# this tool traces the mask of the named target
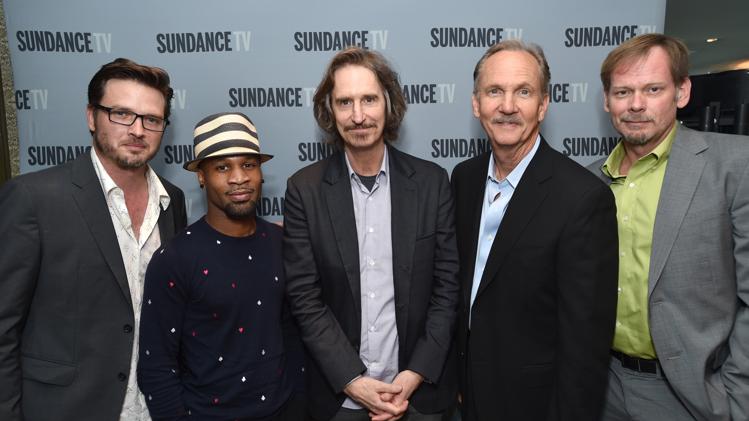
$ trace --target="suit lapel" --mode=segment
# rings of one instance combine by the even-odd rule
[[[396,321],[400,338],[406,338],[407,332],[408,309],[409,303],[413,257],[415,247],[418,212],[418,197],[416,184],[411,178],[415,172],[401,153],[393,148],[388,147],[391,205],[391,235],[393,266],[393,276],[396,311]]]
[[[465,178],[469,183],[467,189],[468,193],[462,201],[468,208],[468,213],[469,217],[462,221],[456,221],[456,224],[469,224],[467,233],[471,233],[466,240],[468,241],[468,250],[465,255],[471,260],[464,263],[468,270],[465,271],[464,280],[464,287],[461,289],[463,294],[463,302],[468,309],[469,307],[473,276],[475,268],[479,232],[483,206],[486,184],[487,173],[491,152],[487,152],[482,159],[477,161],[477,165],[470,169],[470,173]],[[476,182],[473,180],[481,180],[481,182]],[[456,206],[462,206],[459,202]]]
[[[161,240],[161,244],[165,244],[168,240],[174,237],[174,229],[175,225],[174,220],[174,214],[169,209],[172,205],[171,203],[170,206],[165,209],[161,209],[158,221],[159,232]]]
[[[498,230],[487,260],[477,293],[476,300],[488,286],[495,280],[497,272],[506,259],[507,255],[512,249],[523,231],[533,218],[538,208],[543,202],[548,194],[549,184],[544,182],[552,177],[553,165],[551,158],[551,152],[543,139],[541,139],[541,144],[522,177],[511,199]]]
[[[119,245],[101,185],[96,175],[90,155],[85,154],[73,162],[72,169],[73,197],[90,231],[92,236],[114,276],[128,303],[132,306],[130,292],[125,269]]]
[[[339,253],[348,278],[349,285],[353,295],[352,299],[355,304],[357,316],[361,314],[360,276],[358,241],[350,182],[343,152],[338,152],[334,157],[326,170],[322,187],[322,192],[328,208],[331,225]]]
[[[160,200],[158,202],[160,209],[160,213],[157,222],[159,229],[159,233],[162,245],[174,237],[175,233],[175,227],[176,225],[174,219],[175,214],[172,209],[175,205],[173,201],[175,196],[166,186],[163,180],[160,179],[170,198],[170,205],[165,209],[162,210]]]
[[[655,219],[649,274],[648,296],[650,296],[661,274],[693,197],[705,166],[705,161],[699,154],[710,146],[700,137],[695,136],[689,131],[679,126],[674,140],[663,181]]]

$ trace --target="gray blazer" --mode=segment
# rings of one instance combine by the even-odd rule
[[[749,420],[749,137],[694,131],[678,125],[663,183],[655,219],[648,284],[649,296],[648,306],[651,334],[658,357],[664,372],[675,392],[697,420]],[[589,167],[605,181],[611,183],[601,172],[602,159]]]
[[[0,190],[0,237],[3,243],[0,253],[0,421],[44,421],[63,420],[118,421],[125,395],[134,339],[134,316],[125,270],[116,235],[101,186],[88,153],[63,165],[21,176],[7,182]],[[186,217],[183,193],[176,187],[161,179],[171,199],[169,207],[160,214],[158,224],[162,241],[166,241],[186,225]]]

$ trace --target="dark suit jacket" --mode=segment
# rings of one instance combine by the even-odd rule
[[[303,169],[289,178],[284,206],[285,210],[284,257],[288,292],[292,310],[299,323],[302,336],[311,357],[306,371],[309,412],[317,419],[329,419],[337,412],[345,398],[343,391],[348,382],[366,370],[359,356],[361,314],[359,254],[349,174],[342,151]],[[434,164],[408,155],[388,147],[392,211],[391,218],[395,302],[399,344],[399,370],[410,369],[423,375],[426,380],[412,396],[410,403],[421,412],[436,412],[447,408],[455,396],[456,382],[453,364],[444,363],[452,353],[451,345],[458,294],[457,263],[453,219],[453,203],[446,171]]]
[[[468,315],[478,236],[490,152],[458,164],[452,175],[456,204],[456,228],[461,265],[460,275],[462,290],[458,323],[463,390],[473,402],[478,420],[567,420],[574,421],[597,420],[603,403],[616,310],[618,262],[617,223],[614,197],[608,187],[576,163],[555,151],[542,140],[511,199],[490,251],[472,310],[472,320],[469,334]],[[466,374],[473,382],[466,390]]]
[[[102,421],[118,420],[124,399],[132,354],[134,317],[127,279],[118,243],[102,189],[88,153],[60,166],[21,176],[7,182],[0,191],[0,237],[4,242],[0,257],[0,405],[0,417],[3,421],[80,420]],[[169,239],[186,224],[184,197],[180,189],[161,179],[171,199],[170,207],[161,213],[158,223],[162,242]]]

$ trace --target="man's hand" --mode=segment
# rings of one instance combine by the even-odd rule
[[[370,377],[362,376],[348,384],[343,391],[351,398],[367,408],[371,414],[383,415],[385,420],[395,416],[399,417],[404,414],[407,407],[407,402],[403,405],[398,406],[391,402],[383,401],[382,396],[389,397],[399,395],[403,390],[403,386],[396,384],[390,384],[382,382]]]
[[[423,381],[423,377],[419,374],[410,370],[404,370],[397,375],[393,381],[392,385],[396,385],[401,387],[400,393],[391,394],[389,393],[381,394],[381,399],[386,402],[389,402],[399,408],[403,408],[403,412],[399,414],[377,413],[372,412],[370,415],[372,421],[394,421],[399,419],[404,415],[408,405],[410,397]]]

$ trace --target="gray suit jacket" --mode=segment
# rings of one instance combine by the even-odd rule
[[[655,220],[649,278],[649,320],[652,339],[663,370],[675,392],[697,420],[749,420],[749,137],[693,131],[679,125],[669,159],[662,187]],[[611,182],[601,172],[602,160],[590,166],[604,181]]]
[[[4,421],[82,420],[99,421],[118,421],[127,385],[134,335],[134,317],[126,274],[116,235],[101,186],[88,153],[63,165],[18,177],[7,182],[0,190],[0,237],[4,243],[0,252],[0,419]],[[160,214],[158,224],[162,241],[166,241],[186,225],[186,217],[183,193],[176,187],[161,179],[171,199],[170,206]]]

